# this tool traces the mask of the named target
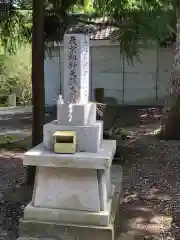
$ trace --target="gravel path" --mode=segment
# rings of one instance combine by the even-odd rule
[[[22,166],[22,158],[21,160],[22,152],[15,152],[1,151],[0,154],[0,240],[15,240],[17,235],[17,230],[18,222],[19,218],[22,213],[24,206],[25,200],[25,196],[23,191],[21,195],[18,194],[18,199],[13,196],[14,191],[21,190],[26,177],[26,168]]]
[[[180,206],[179,202],[180,192],[180,142],[172,141],[167,142],[163,141],[158,141],[150,137],[145,137],[133,143],[127,150],[125,158],[126,162],[123,167],[124,169],[124,192],[122,200],[121,198],[120,211],[120,216],[119,220],[121,235],[134,236],[134,239],[155,239],[161,240],[180,239]]]

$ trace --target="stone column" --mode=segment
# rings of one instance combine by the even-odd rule
[[[64,102],[86,104],[84,103],[88,103],[89,97],[89,40],[88,36],[81,34],[67,34],[64,38],[64,93],[63,91],[64,98]]]

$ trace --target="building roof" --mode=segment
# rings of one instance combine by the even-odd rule
[[[49,43],[56,42],[62,42],[65,33],[82,33],[89,34],[91,40],[107,40],[118,41],[119,35],[119,33],[118,22],[113,22],[110,17],[91,17],[87,15],[83,14],[70,14],[72,15],[67,15],[65,19],[59,19],[59,17],[53,16],[55,15],[45,17],[45,41]],[[163,41],[159,41],[160,46],[171,46],[172,44],[175,40],[175,34],[169,34]]]
[[[115,27],[108,25],[108,18],[93,18],[88,21],[93,23],[91,24],[83,22],[80,22],[74,26],[68,28],[67,33],[82,33],[89,34],[91,40],[107,40],[112,39],[113,36],[117,29]]]
[[[113,27],[108,18],[91,18],[87,17],[84,15],[70,15],[66,21],[60,21],[53,16],[47,16],[45,19],[45,33],[48,41],[62,41],[63,39],[64,33],[82,33],[89,34],[91,40],[106,40],[111,39],[113,38],[113,34],[116,32],[117,28]],[[52,18],[51,20],[49,19]]]

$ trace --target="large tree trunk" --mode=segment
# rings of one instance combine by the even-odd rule
[[[177,28],[176,47],[174,56],[174,60],[172,69],[169,84],[169,97],[165,105],[164,111],[164,115],[162,121],[162,134],[164,138],[169,139],[180,139],[180,7],[177,7]]]
[[[32,47],[32,95],[33,113],[32,136],[32,145],[35,146],[42,142],[43,138],[44,111],[44,0],[33,0],[33,24]],[[36,167],[28,167],[28,173],[27,184],[32,186],[34,183]]]

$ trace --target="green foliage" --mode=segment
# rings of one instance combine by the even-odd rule
[[[32,0],[18,0],[18,5],[20,9],[27,10],[32,10],[32,4],[33,6]]]
[[[16,79],[13,78],[10,72],[9,74],[8,71],[12,63],[10,57],[5,55],[1,55],[0,58],[0,93],[3,94],[10,94],[14,93],[16,85]]]
[[[116,29],[112,35],[112,40],[118,40],[120,43],[120,49],[121,53],[125,55],[129,60],[133,60],[133,56],[139,57],[139,51],[140,47],[146,47],[150,44],[155,43],[161,43],[165,41],[167,37],[172,35],[176,32],[175,27],[176,20],[175,13],[174,2],[172,1],[163,0],[163,2],[156,0],[148,0],[144,1],[132,0],[121,0],[123,1],[115,0],[95,0],[94,5],[100,10],[98,10],[101,15],[108,15]]]
[[[71,8],[66,5],[66,9],[71,9],[71,11],[84,13],[85,12],[101,17],[103,16],[108,17],[107,25],[111,25],[114,29],[114,30],[110,37],[114,41],[120,41],[120,49],[121,53],[127,57],[127,59],[133,62],[134,57],[140,59],[140,49],[145,48],[150,44],[154,43],[159,44],[163,44],[168,41],[170,42],[174,37],[176,30],[175,24],[176,24],[175,8],[176,4],[175,0],[146,0],[142,1],[136,0],[98,0],[90,1],[86,0],[78,1],[73,1],[69,0],[68,3],[72,2],[71,3],[73,7]],[[87,20],[86,23],[87,24],[93,24],[92,21]],[[60,12],[57,8],[56,14],[60,16]],[[54,0],[51,1],[53,4]]]
[[[72,11],[74,13],[92,13],[96,10],[93,8],[93,4],[92,2],[94,1],[90,0],[81,0],[79,1],[73,6]]]
[[[0,22],[0,51],[2,49],[11,55],[15,54],[18,49],[22,46],[27,44],[31,42],[32,36],[32,0],[19,0],[18,3],[19,8],[11,8],[8,12],[4,13],[4,18]],[[68,22],[67,13],[74,12],[88,12],[92,10],[92,0],[45,0],[45,16],[57,16],[57,19],[60,23],[60,18],[64,20],[66,26],[66,22]],[[51,25],[48,30],[51,31]],[[59,28],[60,24],[55,27]]]
[[[31,75],[31,51],[30,47],[25,47],[27,48],[21,48],[21,49],[17,51],[16,55],[1,55],[0,58],[0,93],[5,93],[10,94],[15,93],[18,99],[19,104],[24,105],[25,105],[31,100],[32,96]]]
[[[5,52],[6,52],[11,55],[15,54],[18,49],[23,45],[26,45],[31,39],[31,32],[32,22],[31,13],[28,11],[19,10],[15,9],[11,9],[4,18],[4,19],[0,21],[0,34],[1,44],[3,47]]]
[[[98,16],[109,16],[109,24],[114,27],[114,31],[111,37],[112,40],[118,40],[120,43],[120,50],[129,60],[133,60],[134,56],[139,57],[140,51],[139,53],[140,46],[146,47],[148,44],[153,42],[158,43],[163,43],[170,40],[174,36],[176,31],[175,24],[176,23],[175,8],[177,5],[177,0],[96,0],[45,0],[45,15],[51,17],[49,18],[56,16],[57,25],[53,24],[48,26],[48,32],[47,32],[44,40],[51,41],[51,37],[48,36],[57,31],[57,35],[62,36],[70,20],[68,14],[73,12],[80,13],[87,13],[94,14]],[[31,41],[32,16],[32,11],[27,11],[12,9],[9,13],[8,18],[7,18],[0,22],[0,32],[1,46],[10,54],[14,54],[19,47]],[[32,0],[20,0],[19,3],[21,9],[32,9]]]

